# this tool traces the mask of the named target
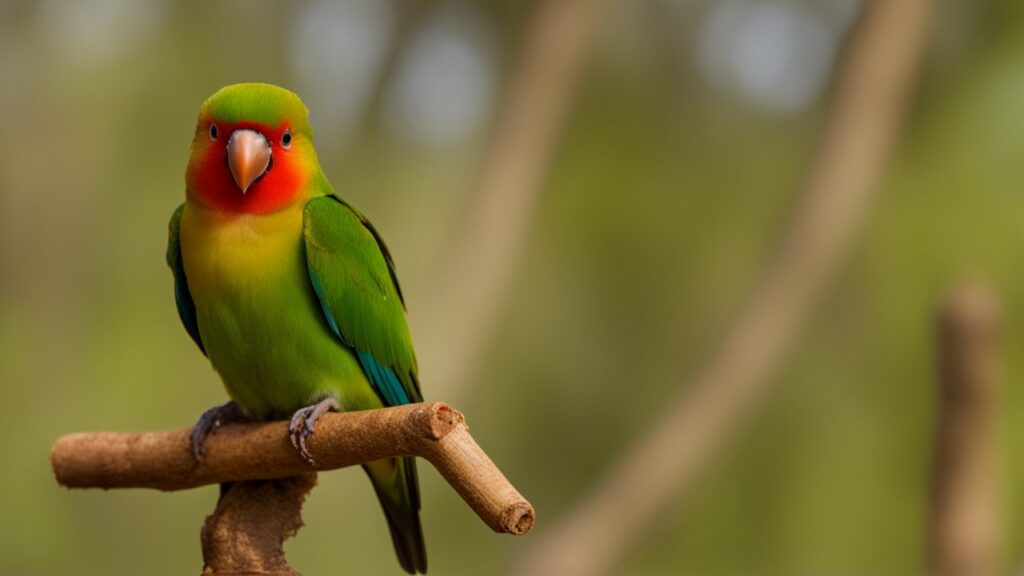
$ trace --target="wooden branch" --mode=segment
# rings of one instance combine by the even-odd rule
[[[317,474],[307,474],[283,479],[234,483],[219,499],[215,512],[205,520],[201,533],[202,554],[204,562],[203,576],[237,576],[258,574],[264,576],[302,576],[286,563],[283,544],[286,539],[294,536],[303,525],[301,510],[307,496],[317,483]]]
[[[647,433],[638,439],[580,503],[536,541],[521,563],[519,573],[531,576],[592,576],[611,572],[626,554],[641,543],[674,500],[683,495],[748,414],[770,389],[771,376],[803,322],[831,280],[850,249],[898,133],[914,85],[929,28],[932,0],[869,0],[836,68],[829,107],[817,155],[812,163],[785,235],[750,296],[692,382],[685,383]]]
[[[601,0],[539,0],[527,24],[522,47],[505,88],[478,171],[465,220],[432,292],[432,304],[416,307],[426,315],[418,325],[429,331],[417,339],[421,358],[429,358],[436,395],[456,399],[478,368],[505,303],[507,290],[512,283],[549,168],[572,107],[573,98],[591,48]]]
[[[989,287],[975,284],[959,286],[946,298],[938,313],[937,344],[939,414],[936,431],[935,457],[932,481],[932,504],[929,540],[929,573],[938,576],[990,576],[997,572],[999,537],[997,512],[1000,508],[996,486],[995,422],[997,398],[1001,384],[1001,312],[997,298]]]
[[[51,463],[59,484],[73,488],[154,488],[162,490],[180,490],[208,484],[254,480],[277,479],[355,465],[393,456],[418,456],[430,461],[475,512],[493,530],[521,536],[532,528],[535,516],[533,507],[521,496],[474,441],[461,413],[442,403],[425,403],[368,411],[324,415],[308,445],[318,466],[309,466],[287,440],[287,422],[227,425],[208,438],[206,456],[197,464],[189,449],[190,428],[175,431],[132,434],[102,432],[69,434],[58,439],[51,452]]]

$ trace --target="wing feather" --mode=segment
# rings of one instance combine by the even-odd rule
[[[206,351],[200,335],[195,303],[189,290],[186,277],[182,258],[180,240],[180,223],[185,204],[181,204],[174,212],[169,223],[168,243],[166,253],[166,262],[171,269],[174,278],[176,306],[181,320],[187,332],[205,356]]]
[[[330,195],[311,199],[305,207],[303,228],[309,277],[329,327],[348,346],[354,350],[365,373],[386,405],[396,405],[422,401],[417,378],[417,364],[406,319],[404,302],[395,272],[394,263],[381,237],[367,220],[355,209],[337,196]]]

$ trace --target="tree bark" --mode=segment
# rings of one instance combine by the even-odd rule
[[[302,526],[301,509],[308,494],[317,483],[316,474],[306,474],[283,479],[241,482],[235,483],[222,494],[215,511],[205,520],[201,533],[201,541],[204,564],[203,576],[237,576],[253,574],[279,576],[300,576],[299,572],[286,563],[283,547],[284,540],[295,535]]]

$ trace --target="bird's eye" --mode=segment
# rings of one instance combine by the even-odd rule
[[[216,125],[215,124],[211,124],[209,128],[209,133],[211,140],[216,140],[218,136],[218,129]]]
[[[290,130],[286,130],[281,139],[281,143],[284,148],[289,148],[292,142],[292,136]]]

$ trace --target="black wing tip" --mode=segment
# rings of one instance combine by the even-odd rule
[[[406,479],[410,498],[405,502],[394,502],[385,495],[371,477],[371,481],[384,511],[397,558],[404,571],[410,574],[427,574],[427,561],[424,537],[419,515],[419,505],[418,482],[415,482],[415,470],[407,463],[406,470],[412,469],[413,482],[409,482],[409,472]]]
[[[397,557],[404,571],[411,575],[427,573],[427,564],[425,546],[421,531],[400,532],[389,520],[389,525]]]
[[[402,568],[409,574],[427,574],[427,562],[425,544],[418,511],[411,509],[403,509],[389,501],[385,502],[384,496],[379,494],[397,557]],[[400,513],[404,518],[397,518]]]

